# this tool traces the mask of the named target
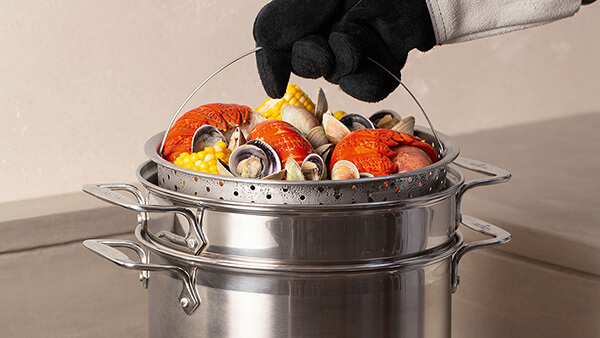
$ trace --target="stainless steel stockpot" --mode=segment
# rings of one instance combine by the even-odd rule
[[[463,254],[472,249],[506,242],[511,235],[488,223],[460,214],[460,202],[463,194],[472,187],[505,181],[511,176],[506,171],[477,161],[458,158],[455,163],[491,176],[466,183],[459,170],[448,168],[445,188],[436,193],[411,199],[343,205],[270,205],[204,199],[159,187],[156,166],[150,161],[138,168],[138,178],[146,190],[146,194],[129,185],[117,184],[86,185],[83,190],[108,202],[140,212],[140,222],[136,229],[136,236],[141,245],[130,241],[108,240],[87,240],[84,245],[98,254],[126,268],[139,270],[149,296],[149,327],[151,336],[251,336],[264,337],[375,336],[445,337],[450,335],[451,294],[458,284],[457,266]],[[465,245],[457,228],[460,223],[495,238]],[[125,247],[135,250],[141,258],[138,264],[113,247]],[[114,190],[125,190],[135,194],[133,199]],[[160,273],[148,273],[157,270],[168,271]]]
[[[465,244],[459,230],[447,245],[429,253],[397,261],[382,262],[373,264],[338,266],[314,266],[308,271],[296,271],[295,267],[275,265],[258,267],[252,264],[195,258],[168,249],[153,241],[141,225],[136,228],[136,236],[143,246],[131,241],[109,240],[86,240],[84,245],[105,258],[123,267],[142,271],[142,279],[148,287],[149,333],[151,337],[432,337],[449,337],[451,330],[451,297],[453,289],[458,284],[457,271],[458,263],[463,254],[472,249],[506,242],[511,235],[494,226],[473,218],[465,217],[464,224],[477,231],[493,236],[490,240]],[[115,247],[128,247],[140,253],[141,263],[135,263]],[[149,283],[147,271],[165,270],[161,273],[153,273]],[[149,255],[144,254],[144,248],[149,251]]]

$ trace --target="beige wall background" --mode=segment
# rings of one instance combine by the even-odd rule
[[[173,114],[195,86],[226,61],[253,47],[252,26],[255,14],[267,1],[199,0],[180,1],[106,0],[2,0],[0,8],[0,203],[80,191],[82,184],[98,182],[135,182],[135,170],[145,159],[142,147],[148,138],[166,128]],[[419,99],[440,131],[453,135],[542,120],[600,111],[600,24],[600,3],[582,8],[574,17],[541,27],[456,45],[439,46],[427,53],[413,52],[403,72],[403,79]],[[256,108],[266,97],[259,85],[253,58],[247,58],[225,71],[196,95],[187,108],[214,101],[243,103]],[[367,115],[380,108],[393,108],[404,115],[416,114],[420,125],[425,123],[406,94],[398,90],[382,103],[375,105],[359,104],[322,80],[314,81],[295,79],[313,97],[318,86],[324,86],[334,110],[358,111]]]

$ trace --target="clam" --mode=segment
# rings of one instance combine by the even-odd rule
[[[303,174],[306,180],[321,180],[326,178],[327,174],[325,168],[325,162],[322,157],[317,154],[313,153],[308,155],[303,161],[301,168]]]
[[[207,147],[216,145],[220,141],[227,143],[224,135],[215,127],[211,125],[204,125],[197,129],[193,136],[191,144],[191,152],[198,152],[203,150]]]
[[[239,127],[236,127],[229,139],[228,148],[232,150],[232,151],[239,147],[240,146],[246,143],[246,141],[245,137],[243,133]]]
[[[286,169],[283,169],[279,171],[269,175],[262,178],[264,180],[283,180],[286,176]]]
[[[373,123],[367,118],[359,114],[351,113],[352,114],[347,114],[342,117],[339,121],[345,125],[351,131],[362,129],[374,129]]]
[[[336,144],[347,135],[351,132],[343,123],[337,120],[330,112],[323,114],[323,127],[326,134],[331,143]]]
[[[319,86],[318,93],[318,94],[315,106],[315,116],[320,124],[322,122],[323,113],[324,115],[328,110],[328,104],[324,91]]]
[[[373,122],[376,127],[386,129],[390,129],[403,119],[400,115],[394,111],[385,109],[386,110],[379,110],[369,117],[369,120]]]
[[[259,140],[252,140],[237,148],[230,154],[229,165],[232,174],[237,177],[254,178],[262,178],[277,172],[281,170],[281,164],[276,152],[267,144]]]
[[[231,172],[229,166],[222,161],[221,159],[217,159],[217,169],[219,174],[221,175],[230,177],[234,177],[234,176]]]
[[[356,166],[352,162],[345,160],[340,160],[336,162],[331,171],[331,180],[337,180],[356,179],[360,178],[360,174]]]
[[[286,175],[286,180],[291,181],[298,181],[305,180],[305,178],[300,165],[299,166],[298,162],[291,157],[289,157],[286,161],[285,165]]]
[[[403,119],[391,128],[393,130],[407,134],[412,135],[414,134],[415,120],[414,116],[409,116]]]
[[[333,154],[334,145],[332,144],[326,144],[314,150],[320,155],[320,156],[324,161],[325,165],[325,169],[330,167],[332,152]],[[326,174],[327,173],[323,174],[326,175]]]
[[[331,143],[330,142],[327,136],[323,127],[319,125],[313,128],[306,134],[306,138],[311,144],[315,150],[323,145],[327,144]]]
[[[319,125],[319,122],[313,113],[302,107],[297,106],[293,105],[284,105],[281,110],[281,114],[282,120],[287,122],[291,124],[299,130],[305,135],[313,128]]]

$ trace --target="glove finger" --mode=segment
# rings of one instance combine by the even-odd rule
[[[344,1],[340,0],[273,0],[262,8],[257,15],[253,28],[253,34],[258,46],[266,47],[271,49],[290,50],[295,42],[309,35],[314,34],[342,13],[344,6]]]
[[[291,56],[289,51],[271,50],[273,49],[264,48],[256,52],[256,59],[259,75],[265,92],[272,98],[280,98],[284,96],[291,72],[291,64],[290,62]]]
[[[398,87],[399,83],[384,70],[380,66],[368,61],[362,65],[358,71],[343,77],[339,80],[339,85],[342,90],[351,96],[359,100],[367,102],[377,102],[384,99]],[[400,74],[398,73],[398,79]]]
[[[333,32],[329,38],[329,44],[331,47],[335,60],[335,67],[333,71],[325,77],[329,82],[338,83],[341,77],[356,71],[360,62],[363,60],[363,49],[359,43],[349,34],[338,32]]]
[[[296,75],[307,78],[318,78],[327,75],[333,71],[335,60],[333,53],[327,41],[323,36],[317,35],[312,35],[298,41],[293,45],[291,57],[292,70]]]

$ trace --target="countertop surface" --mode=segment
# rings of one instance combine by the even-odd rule
[[[512,242],[498,248],[503,251],[596,276],[600,276],[600,172],[600,112],[573,117],[462,135],[453,138],[460,144],[461,156],[479,160],[509,170],[513,176],[511,181],[497,185],[476,188],[466,193],[463,204],[463,213],[484,219],[511,232],[513,236]],[[463,170],[468,178],[476,178],[479,174],[473,174]]]

